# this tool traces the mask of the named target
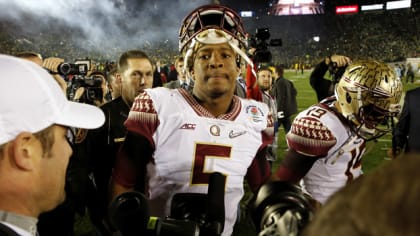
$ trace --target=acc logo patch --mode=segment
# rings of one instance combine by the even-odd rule
[[[257,106],[253,105],[250,105],[246,107],[246,113],[251,115],[252,120],[255,122],[262,122],[263,120],[264,114],[262,110]]]

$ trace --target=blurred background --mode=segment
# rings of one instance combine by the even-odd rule
[[[35,51],[41,53],[44,57],[57,56],[69,61],[79,58],[93,58],[99,62],[116,60],[120,53],[128,49],[139,48],[145,50],[148,54],[164,63],[171,63],[178,52],[178,32],[182,19],[193,9],[201,5],[215,2],[231,7],[241,14],[247,31],[252,37],[258,28],[268,28],[271,35],[270,39],[281,39],[282,47],[269,47],[273,64],[283,64],[291,68],[296,63],[301,63],[310,68],[326,55],[337,54],[347,55],[353,58],[372,58],[389,62],[400,62],[408,58],[420,56],[420,1],[414,0],[393,1],[379,0],[224,0],[217,1],[199,0],[95,0],[44,0],[40,1],[22,0],[0,0],[0,53],[13,54],[20,51]]]

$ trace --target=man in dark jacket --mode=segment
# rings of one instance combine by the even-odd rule
[[[392,142],[393,144],[393,157],[397,156],[403,149],[406,152],[420,152],[420,122],[418,118],[420,115],[420,111],[418,108],[418,103],[420,100],[420,88],[416,88],[407,92],[404,99],[404,103],[402,111],[398,122],[394,130]]]
[[[274,74],[274,78],[277,78],[274,83],[272,91],[277,103],[277,110],[278,126],[283,125],[286,133],[290,130],[291,124],[291,116],[297,112],[297,102],[296,98],[297,94],[297,91],[292,82],[284,78],[284,68],[281,66],[276,66]]]
[[[99,128],[88,132],[87,137],[85,141],[87,149],[87,155],[90,161],[89,165],[92,172],[91,177],[94,184],[94,194],[89,194],[88,207],[92,223],[100,234],[105,234],[108,230],[103,223],[107,212],[107,205],[109,193],[108,188],[109,180],[117,151],[124,140],[126,133],[126,129],[124,123],[128,116],[129,111],[137,94],[147,88],[151,88],[153,83],[153,68],[151,60],[143,51],[137,50],[130,50],[122,54],[118,62],[118,70],[116,74],[117,80],[119,80],[121,85],[121,96],[102,106],[101,107],[105,115],[105,123]]]
[[[315,67],[310,76],[310,83],[311,87],[315,90],[317,96],[318,102],[330,96],[334,95],[334,87],[343,73],[345,68],[351,63],[351,59],[348,57],[340,55],[334,55],[327,57],[323,60]],[[331,79],[324,78],[324,77],[328,70],[330,73]]]

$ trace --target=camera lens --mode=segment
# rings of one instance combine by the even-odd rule
[[[70,74],[72,70],[72,67],[70,63],[62,63],[58,66],[57,70],[59,74],[66,75]]]

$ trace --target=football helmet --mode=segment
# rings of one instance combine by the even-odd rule
[[[249,59],[244,51],[247,46],[247,37],[240,17],[236,12],[229,8],[218,4],[211,4],[202,6],[194,10],[184,18],[182,25],[179,31],[179,52],[184,55],[184,69],[191,67],[191,60],[189,60],[192,54],[197,48],[198,44],[213,44],[228,43],[236,53],[248,63],[253,65],[251,60]]]
[[[366,140],[377,138],[390,131],[391,126],[387,125],[385,121],[392,120],[392,118],[398,116],[401,110],[400,100],[402,93],[402,83],[399,77],[396,76],[393,69],[387,65],[377,61],[369,60],[355,62],[348,66],[340,80],[336,86],[335,91],[336,96],[339,107],[343,116],[353,124],[351,127],[355,130],[358,135]]]

